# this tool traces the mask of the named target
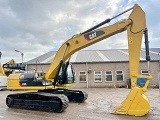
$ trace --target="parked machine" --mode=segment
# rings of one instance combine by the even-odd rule
[[[8,78],[8,82],[7,89],[26,90],[38,90],[37,92],[33,92],[17,93],[8,95],[6,99],[6,103],[8,107],[15,108],[30,109],[48,111],[60,112],[64,111],[67,107],[69,101],[84,102],[87,98],[87,93],[83,91],[79,90],[73,90],[65,89],[65,87],[71,86],[74,82],[74,76],[72,66],[69,62],[71,55],[77,51],[100,41],[104,39],[127,30],[128,41],[129,59],[129,65],[131,82],[132,86],[129,94],[125,100],[113,111],[113,114],[124,114],[138,116],[142,116],[148,113],[150,109],[148,98],[144,94],[151,79],[151,75],[139,75],[138,72],[140,56],[141,46],[143,33],[145,37],[146,55],[146,59],[149,65],[150,58],[149,53],[148,36],[147,31],[145,14],[139,5],[135,4],[133,7],[116,16],[106,20],[99,24],[79,34],[75,35],[70,39],[65,42],[58,50],[54,59],[45,75],[42,79],[37,79],[34,73],[10,74]],[[109,22],[115,18],[130,10],[132,10],[131,14],[130,14],[128,19],[124,19],[115,23],[115,24],[104,27],[97,29],[99,27]],[[142,86],[138,86],[137,82],[140,77],[146,80],[145,84]]]
[[[0,90],[8,89],[7,88],[7,77],[11,74],[12,74],[14,70],[25,70],[25,64],[18,63],[20,64],[16,63],[15,62],[12,58],[10,61],[2,65],[1,66],[1,61],[0,64]],[[2,54],[0,51],[0,60],[2,55]]]
[[[16,63],[14,59],[11,59],[10,61],[4,64],[3,64],[2,68],[3,67],[4,72],[6,76],[8,76],[14,72],[14,70],[20,70],[18,71],[22,70],[25,71],[26,64],[22,63],[24,64],[20,63]]]

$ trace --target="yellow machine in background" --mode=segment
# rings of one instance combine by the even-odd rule
[[[145,34],[146,58],[149,66],[150,57],[149,54],[148,36],[147,31],[145,14],[141,7],[136,4],[133,7],[114,17],[106,20],[99,24],[79,34],[75,35],[70,39],[65,42],[58,50],[55,57],[43,79],[37,79],[34,74],[13,74],[9,75],[8,80],[8,89],[33,90],[38,90],[38,92],[33,92],[13,94],[8,95],[6,99],[6,103],[8,107],[22,108],[27,109],[44,110],[48,111],[61,112],[67,108],[68,104],[68,99],[70,101],[83,102],[87,99],[87,95],[84,91],[78,90],[70,90],[63,88],[69,86],[74,83],[74,76],[72,67],[70,63],[69,64],[69,59],[73,53],[77,51],[100,41],[104,39],[119,33],[127,30],[128,40],[129,60],[129,64],[130,74],[132,86],[131,91],[127,97],[113,112],[113,114],[124,114],[138,116],[142,116],[148,113],[150,109],[149,102],[147,98],[144,94],[145,93],[151,77],[150,75],[143,76],[138,74],[140,55],[142,39],[143,34]],[[129,11],[132,10],[131,14],[130,14],[128,19],[124,19],[115,23],[115,24],[104,27],[97,29],[99,27],[109,22],[113,19]],[[146,83],[142,86],[139,86],[137,83],[140,79],[144,79]]]
[[[3,69],[4,72],[6,76],[8,76],[13,73],[13,69],[9,68],[9,66],[13,66],[11,65],[16,64],[14,60],[12,58],[10,61],[5,64],[2,65]],[[8,68],[7,66],[8,64]]]
[[[1,63],[0,61],[0,90],[3,90],[7,88],[7,76],[13,73],[13,69],[9,68],[4,68],[2,64]],[[6,63],[7,65],[11,66],[16,63],[14,61],[12,58],[10,61]],[[0,53],[1,55],[1,51]]]
[[[4,70],[1,64],[1,61],[0,63],[0,76],[5,76]],[[1,59],[2,54],[0,50],[0,61]]]
[[[7,77],[15,71],[13,70],[25,70],[25,64],[18,63],[20,64],[16,63],[15,62],[12,58],[10,61],[2,65],[0,61],[0,91],[1,90],[3,90],[7,88]],[[1,59],[2,54],[0,50],[0,59],[1,61]]]
[[[0,73],[4,76],[8,76],[14,72],[14,70],[23,70],[24,72],[25,68],[26,65],[21,63],[16,63],[14,59],[11,59],[10,61],[2,65],[1,65],[0,69]],[[1,63],[0,62],[0,64],[1,64]]]

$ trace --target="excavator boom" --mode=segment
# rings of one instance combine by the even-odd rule
[[[56,74],[57,68],[58,70],[59,61],[63,60],[64,61],[65,61],[74,53],[79,50],[96,43],[109,37],[121,32],[125,31],[128,28],[126,27],[132,24],[132,21],[130,19],[126,19],[118,22],[112,25],[99,29],[91,31],[86,33],[80,34],[74,36],[70,39],[65,42],[59,49],[57,52],[53,62],[51,64],[45,76],[45,79],[53,79]],[[61,54],[64,53],[63,55]]]
[[[70,39],[65,42],[59,49],[57,52],[53,62],[51,64],[45,76],[45,79],[52,79],[55,77],[57,69],[58,69],[59,61],[63,60],[64,61],[65,61],[74,53],[79,50],[98,42],[116,34],[117,34],[126,30],[128,31],[132,31],[131,30],[136,33],[137,32],[141,31],[141,33],[138,33],[142,35],[143,32],[146,28],[146,20],[144,11],[136,4],[135,6],[131,8],[124,12],[130,11],[129,10],[133,9],[128,19],[124,19],[115,23],[115,24],[101,28],[102,29],[96,29],[104,24],[109,22],[116,17],[120,15],[118,15],[110,19],[107,19],[101,23],[95,26],[88,30],[87,30],[80,34],[75,35]],[[138,45],[138,48],[136,49],[138,52],[139,53],[141,45],[141,40],[137,42],[139,43],[134,42]],[[136,55],[133,56],[137,56],[136,60],[139,60],[139,55],[138,55],[135,53],[131,53]],[[140,64],[136,64],[137,66]],[[129,35],[132,36],[133,34]],[[130,51],[132,52],[132,50]],[[131,59],[132,61],[132,58]]]

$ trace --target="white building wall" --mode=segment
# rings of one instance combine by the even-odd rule
[[[75,80],[74,87],[113,87],[117,86],[118,87],[124,85],[122,86],[126,86],[127,84],[127,79],[129,79],[129,66],[128,62],[122,62],[120,63],[80,63],[82,64],[73,63],[73,67],[75,72]],[[159,62],[150,62],[150,73],[152,76],[152,80],[150,82],[150,86],[153,86],[158,85],[158,73],[160,70]],[[38,65],[36,68],[36,65],[28,65],[28,70],[32,70],[32,71],[36,69],[37,68],[37,71],[42,71],[42,68],[45,73],[48,69],[49,65],[41,65],[41,67]],[[105,78],[105,74],[106,70],[112,71],[113,75],[113,81],[111,82],[106,82]],[[94,71],[101,71],[102,73],[102,81],[100,82],[95,82],[94,79]],[[119,82],[119,81],[116,80],[116,71],[118,70],[122,70],[123,72],[124,81]],[[86,71],[86,77],[88,82],[80,82],[79,79],[79,72],[82,71]],[[139,73],[141,73],[141,70],[147,70],[147,63],[145,62],[141,62],[140,65],[139,69]],[[90,70],[88,74],[88,72],[89,68],[91,71]]]

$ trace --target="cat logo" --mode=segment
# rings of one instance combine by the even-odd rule
[[[90,33],[89,38],[90,40],[96,37],[96,32],[95,32],[91,34]]]
[[[88,41],[93,39],[104,34],[105,32],[101,30],[99,31],[97,31],[89,33],[84,35],[85,39],[88,40]]]

